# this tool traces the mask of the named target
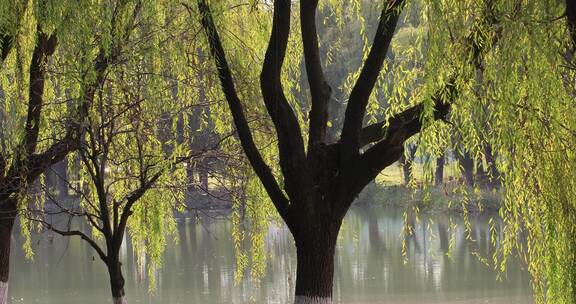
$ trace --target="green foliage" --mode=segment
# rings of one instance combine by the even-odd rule
[[[490,145],[497,156],[497,167],[501,173],[506,202],[501,210],[504,240],[492,262],[504,273],[508,257],[517,255],[525,259],[532,274],[537,303],[574,303],[576,288],[576,197],[575,173],[576,121],[573,108],[576,72],[566,67],[564,53],[569,39],[563,15],[565,8],[561,1],[522,1],[424,0],[410,1],[401,19],[383,70],[369,102],[366,123],[385,120],[410,106],[425,103],[425,131],[410,141],[418,143],[417,157],[425,159],[423,180],[432,182],[432,160],[449,148],[459,147],[484,162],[485,145]],[[222,137],[235,131],[218,84],[205,39],[201,38],[198,13],[192,0],[182,3],[171,1],[114,1],[0,0],[0,31],[14,35],[14,50],[0,69],[1,111],[0,151],[10,163],[16,159],[25,121],[29,65],[39,29],[58,36],[58,50],[51,59],[41,122],[40,150],[46,148],[64,133],[67,122],[85,119],[76,115],[86,85],[97,81],[93,61],[101,53],[108,55],[118,52],[117,63],[106,72],[106,80],[89,112],[87,142],[101,140],[103,136],[111,142],[106,155],[97,153],[106,164],[110,202],[122,202],[139,184],[138,174],[165,171],[155,187],[144,195],[134,209],[128,226],[137,254],[150,257],[149,272],[159,267],[167,236],[174,232],[173,210],[184,194],[174,188],[185,179],[184,167],[174,165],[175,160],[192,152],[181,136],[210,128]],[[283,184],[279,168],[275,132],[261,100],[259,75],[271,28],[270,1],[210,1],[234,75],[237,88],[258,146],[277,179]],[[374,1],[331,1],[322,1],[318,13],[322,63],[334,91],[331,105],[330,132],[335,138],[340,129],[348,95],[368,53],[382,3]],[[243,157],[230,161],[230,186],[238,192],[234,197],[233,230],[239,279],[248,271],[256,281],[265,273],[265,238],[270,220],[276,217],[273,206]],[[283,87],[305,133],[310,105],[303,66],[298,10],[295,2],[286,61],[282,73]],[[432,115],[436,93],[452,81],[459,94],[451,108],[450,124],[433,122]],[[81,203],[84,210],[99,211],[88,168],[81,168],[77,187],[90,193]],[[239,154],[240,146],[234,137],[222,142],[222,151]],[[183,115],[191,106],[210,104],[199,117]],[[464,211],[475,195],[460,187]],[[189,126],[189,119],[201,119],[198,130],[179,129],[178,124]],[[113,130],[114,136],[101,131],[102,124]],[[22,229],[27,236],[32,226],[25,222]],[[449,99],[446,89],[438,97]]]
[[[497,165],[503,176],[505,201],[500,213],[504,221],[503,241],[498,255],[493,256],[494,266],[504,273],[509,256],[517,255],[525,260],[531,273],[537,303],[575,303],[574,288],[576,273],[574,249],[575,229],[574,213],[575,209],[574,176],[574,126],[572,87],[566,85],[565,78],[573,79],[573,72],[564,68],[563,52],[568,39],[565,23],[557,17],[563,14],[564,6],[560,3],[529,1],[515,3],[507,1],[492,1],[492,10],[498,21],[496,26],[490,26],[484,21],[492,16],[483,7],[469,1],[430,1],[428,71],[442,75],[448,66],[454,66],[460,72],[459,98],[452,107],[450,120],[455,124],[453,131],[461,144],[478,159],[482,159],[486,142],[499,154]],[[460,53],[465,47],[446,48],[447,44],[457,45],[469,41],[466,36],[470,33],[476,33],[470,38],[487,50],[479,67],[465,63],[472,54]],[[424,149],[433,153],[442,136],[448,138],[446,129],[428,128],[421,137]],[[448,12],[446,4],[449,2],[453,4]],[[468,18],[477,15],[476,19]],[[495,36],[496,43],[492,45]]]

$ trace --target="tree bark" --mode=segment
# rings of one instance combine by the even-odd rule
[[[295,240],[297,251],[297,269],[295,299],[295,304],[332,304],[332,297],[334,266],[334,258],[337,236],[342,222],[338,220],[333,220],[326,216],[316,216],[314,220],[308,221],[305,228],[296,230],[291,229]]]
[[[12,232],[17,212],[16,205],[16,201],[14,198],[10,198],[4,202],[0,202],[0,304],[7,304],[10,260],[11,242]]]
[[[7,303],[8,295],[8,282],[6,282],[0,281],[0,302],[1,304],[5,304]]]
[[[486,144],[484,147],[484,152],[487,164],[488,173],[487,186],[490,190],[497,189],[500,187],[500,173],[497,167],[496,162],[496,156],[490,144]]]
[[[122,273],[121,264],[118,258],[110,257],[107,263],[110,279],[110,283],[113,300],[113,304],[126,304],[127,300],[125,294],[124,287],[125,281]]]
[[[444,176],[445,156],[443,153],[441,156],[437,158],[436,162],[435,179],[435,186],[439,186],[442,185]]]
[[[468,152],[463,151],[465,152],[459,151],[461,152],[456,152],[457,158],[459,162],[464,179],[465,184],[470,187],[474,187],[474,176],[473,172],[474,168],[474,161]]]
[[[191,160],[192,161],[188,161],[186,168],[186,188],[185,203],[187,208],[193,207],[193,203],[194,195],[197,192],[195,176],[194,177],[195,169],[195,161]]]

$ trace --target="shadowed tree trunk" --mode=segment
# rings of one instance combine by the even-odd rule
[[[52,184],[48,185],[50,190],[53,190],[57,192],[59,198],[62,199],[68,196],[68,186],[65,182],[68,180],[67,173],[67,159],[59,162],[52,166],[49,172],[51,183]]]
[[[412,175],[412,166],[417,148],[415,145],[408,145],[407,150],[408,148],[408,155],[405,153],[402,154],[399,160],[400,164],[402,168],[403,176],[403,181],[404,185],[408,185],[410,182]]]
[[[435,180],[434,178],[435,186],[438,186],[442,185],[444,177],[445,156],[445,155],[446,154],[442,154],[441,156],[436,159]]]
[[[271,33],[260,76],[260,84],[264,103],[276,132],[283,189],[262,156],[255,142],[243,108],[243,104],[238,95],[227,58],[207,0],[197,0],[202,23],[217,70],[221,86],[234,121],[239,139],[246,156],[278,212],[289,228],[295,240],[298,262],[295,295],[295,304],[332,304],[332,293],[336,239],[343,219],[353,201],[365,186],[375,179],[382,170],[399,160],[404,151],[404,142],[423,128],[421,117],[424,112],[424,103],[419,104],[403,111],[388,119],[368,126],[363,126],[369,98],[376,84],[405,1],[401,0],[385,2],[372,45],[362,68],[349,96],[340,138],[335,142],[327,140],[328,106],[331,99],[331,89],[325,78],[320,58],[316,25],[317,0],[300,1],[300,28],[308,83],[310,90],[311,110],[309,114],[309,123],[307,149],[299,122],[284,93],[281,78],[281,72],[287,47],[291,20],[291,0],[275,0]],[[434,104],[432,113],[435,120],[445,119],[450,107],[457,94],[455,82],[459,75],[455,74],[431,97]],[[472,55],[470,60],[476,60],[484,53],[474,38],[474,32],[466,39]],[[187,7],[192,14],[194,9]]]
[[[297,255],[297,276],[295,294],[296,294],[295,303],[329,303],[326,301],[332,297],[332,283],[334,272],[334,257],[337,238],[341,223],[341,220],[326,217],[322,220],[314,219],[312,226],[300,227],[293,227],[291,230],[296,241]]]
[[[8,290],[10,257],[11,237],[16,215],[17,215],[16,208],[17,201],[13,197],[1,202],[0,208],[0,304],[7,304]]]
[[[484,154],[486,159],[487,165],[487,187],[491,190],[500,188],[501,183],[500,180],[500,173],[497,167],[496,162],[496,156],[492,149],[492,145],[486,144],[484,147]]]
[[[458,151],[455,153],[458,160],[461,171],[462,171],[463,179],[465,183],[468,187],[473,187],[474,185],[474,161],[469,152],[465,151]]]
[[[118,253],[109,256],[106,262],[108,269],[110,279],[110,283],[113,300],[113,304],[126,304],[127,302],[124,289],[125,281],[122,272],[122,265],[119,260]]]

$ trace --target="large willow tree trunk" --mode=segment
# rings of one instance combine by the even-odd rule
[[[125,281],[122,273],[121,264],[119,261],[119,259],[111,256],[108,262],[108,268],[110,279],[110,283],[113,300],[113,304],[126,304],[127,301],[124,289]]]
[[[295,298],[295,304],[332,304],[332,298],[334,267],[334,259],[336,243],[338,234],[341,224],[341,220],[333,219],[328,216],[314,216],[313,220],[308,223],[311,225],[301,226],[291,229],[294,237],[297,251],[297,268]]]
[[[12,232],[17,212],[16,207],[16,201],[13,197],[7,200],[0,202],[0,304],[7,304],[10,260],[11,240]]]

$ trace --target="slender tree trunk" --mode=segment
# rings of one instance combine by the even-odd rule
[[[11,242],[12,232],[17,212],[17,204],[15,198],[11,198],[7,200],[0,202],[0,304],[7,304],[8,296],[8,289],[10,260]]]
[[[437,225],[438,229],[438,233],[440,242],[440,247],[441,251],[445,254],[448,253],[449,249],[449,241],[448,230],[446,225],[440,222],[439,221]]]
[[[443,182],[444,174],[445,158],[445,154],[442,154],[441,156],[437,158],[436,162],[435,179],[435,184],[436,186],[440,186]]]
[[[122,273],[121,264],[119,261],[118,257],[109,257],[108,265],[108,269],[110,278],[110,283],[113,300],[113,304],[126,304],[127,302],[125,293],[124,288],[125,281]]]
[[[195,170],[195,161],[192,160],[187,163],[186,170],[186,188],[185,203],[187,208],[193,208],[194,206],[194,194],[195,194],[197,190],[195,184],[194,172]]]
[[[297,269],[295,299],[295,304],[332,304],[332,297],[334,266],[334,257],[337,237],[341,222],[337,220],[332,221],[327,217],[322,217],[318,216],[314,221],[306,221],[309,226],[292,232],[295,240],[297,251]]]
[[[457,152],[456,154],[461,168],[464,179],[465,182],[467,186],[472,187],[474,186],[474,176],[473,172],[474,166],[474,161],[468,152]]]
[[[484,147],[484,152],[487,164],[488,170],[488,176],[487,185],[490,190],[500,188],[500,173],[496,165],[496,156],[492,149],[491,145],[487,144]]]
[[[67,159],[64,159],[64,160],[60,162],[53,166],[53,171],[54,169],[56,177],[56,182],[58,193],[58,197],[62,199],[68,197],[68,186],[66,182],[69,179],[67,175],[67,167],[68,163]]]
[[[404,185],[408,185],[410,181],[410,178],[412,174],[412,166],[415,155],[417,148],[415,145],[409,145],[406,147],[408,150],[408,156],[405,155],[407,154],[402,154],[399,161],[402,167],[403,172],[404,184]]]
[[[200,165],[199,172],[199,176],[201,187],[205,192],[209,191],[209,179],[208,168],[209,164],[208,160],[204,160]]]

